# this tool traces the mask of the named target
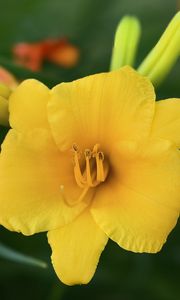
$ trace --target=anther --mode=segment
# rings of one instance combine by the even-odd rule
[[[104,161],[104,153],[101,151],[97,153],[98,156],[100,160]]]
[[[74,143],[72,146],[72,150],[76,152],[80,151],[79,150],[78,146],[76,146],[78,145]]]
[[[102,182],[104,182],[106,177],[105,175],[103,162],[104,160],[104,153],[102,151],[98,151],[96,155],[96,160],[97,176],[97,181]]]
[[[90,159],[91,159],[92,153],[90,149],[85,149],[84,153],[85,157],[85,158]]]
[[[98,152],[98,150],[100,146],[101,145],[97,144],[93,147],[92,155],[93,157],[97,157],[96,156]]]

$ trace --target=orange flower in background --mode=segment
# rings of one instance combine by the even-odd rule
[[[16,44],[13,48],[13,52],[16,62],[33,71],[40,71],[45,60],[52,62],[60,66],[65,68],[69,68],[73,67],[77,64],[79,57],[79,49],[75,46],[68,42],[68,40],[64,38],[60,39],[48,39],[40,42],[34,43],[22,43]]]

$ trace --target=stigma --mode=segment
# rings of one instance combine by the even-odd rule
[[[101,151],[100,150],[100,145],[96,143],[92,150],[90,149],[85,149],[83,154],[79,149],[79,147],[75,144],[73,144],[72,149],[73,153],[74,169],[74,175],[77,185],[82,188],[91,188],[98,186],[98,185],[106,180],[108,173],[108,165],[103,152]]]

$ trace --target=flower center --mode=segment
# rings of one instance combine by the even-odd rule
[[[83,156],[78,147],[75,143],[72,147],[74,158],[74,174],[76,182],[77,183],[79,187],[84,188],[96,187],[97,186],[102,182],[104,182],[108,174],[108,165],[105,159],[104,154],[103,152],[99,150],[99,144],[95,145],[92,150],[88,149],[85,149],[84,154]]]
[[[73,144],[72,148],[73,154],[74,170],[74,174],[77,185],[82,189],[82,191],[77,199],[72,199],[66,196],[65,191],[64,185],[61,185],[60,188],[61,194],[63,198],[67,205],[72,206],[74,206],[83,201],[89,190],[91,188],[98,186],[98,185],[106,180],[108,174],[109,168],[107,161],[104,156],[103,152],[99,150],[99,144],[95,145],[92,150],[86,148],[83,155],[76,144]]]

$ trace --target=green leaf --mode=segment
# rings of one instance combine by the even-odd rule
[[[30,256],[25,255],[1,243],[0,244],[0,257],[13,261],[19,263],[23,264],[30,265],[43,268],[47,268],[47,264],[43,261],[32,257]]]

